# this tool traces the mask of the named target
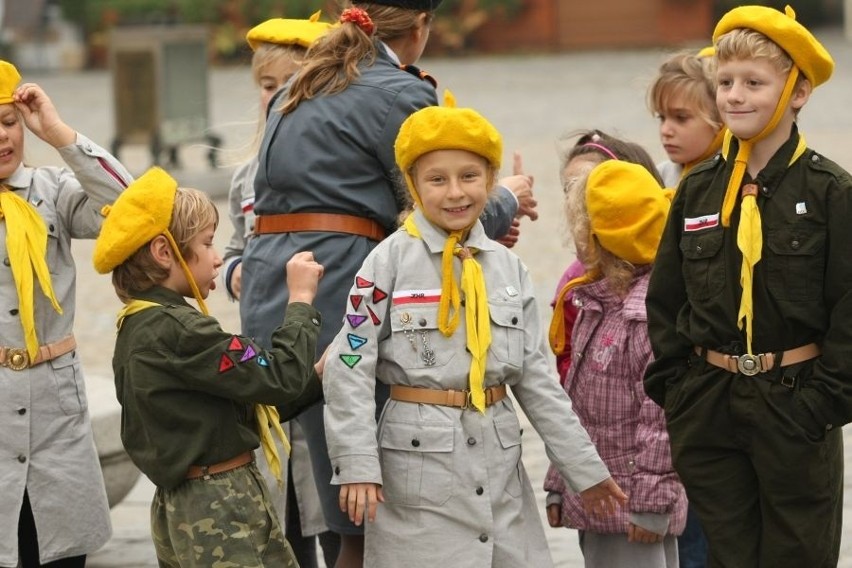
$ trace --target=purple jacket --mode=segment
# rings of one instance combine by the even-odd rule
[[[562,496],[562,521],[564,526],[601,533],[627,533],[628,521],[658,533],[668,525],[668,534],[681,534],[685,523],[687,503],[684,489],[672,465],[669,441],[663,411],[645,395],[643,387],[644,369],[653,357],[648,337],[645,299],[651,268],[644,268],[637,272],[627,296],[623,300],[610,291],[607,281],[601,280],[575,289],[576,304],[581,307],[572,338],[573,361],[564,386],[576,412],[616,482],[630,496],[627,508],[618,510],[615,515],[603,519],[587,516],[582,507],[579,496],[568,491],[558,472],[551,465],[545,480],[545,490]]]

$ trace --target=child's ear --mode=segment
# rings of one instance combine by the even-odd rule
[[[155,262],[163,268],[170,269],[174,260],[173,252],[170,244],[167,238],[163,235],[159,235],[149,242],[149,251]]]
[[[791,107],[798,112],[807,102],[813,89],[809,80],[803,79],[795,86],[791,98]]]

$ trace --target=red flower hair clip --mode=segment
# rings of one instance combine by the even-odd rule
[[[371,36],[375,28],[374,24],[366,11],[357,7],[346,8],[341,14],[340,19],[341,23],[349,22],[353,23],[361,29],[366,35]]]

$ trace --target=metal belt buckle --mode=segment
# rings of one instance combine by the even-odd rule
[[[468,390],[464,390],[460,391],[465,395],[465,400],[464,405],[460,407],[463,410],[467,410],[473,406],[472,399],[472,391]]]
[[[30,361],[26,348],[8,348],[6,366],[13,370],[18,371],[28,368]]]
[[[745,354],[737,357],[737,367],[740,373],[747,376],[753,376],[761,372],[761,365],[758,357],[750,354]]]

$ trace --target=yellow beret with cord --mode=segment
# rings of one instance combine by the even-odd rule
[[[21,76],[16,67],[12,64],[4,60],[0,60],[0,104],[8,104],[13,102],[13,94],[21,79]]]

